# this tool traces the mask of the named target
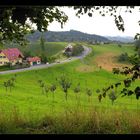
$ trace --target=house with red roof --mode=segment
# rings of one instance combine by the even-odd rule
[[[36,65],[41,64],[41,58],[40,58],[36,56],[34,57],[30,57],[26,58],[27,62],[32,66],[32,65]]]
[[[20,63],[22,63],[24,57],[21,51],[17,48],[10,48],[6,49],[0,50],[0,66],[7,65],[5,64],[12,63],[10,64],[14,65],[19,62]]]

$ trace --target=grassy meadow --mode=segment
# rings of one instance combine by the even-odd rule
[[[92,53],[83,59],[43,69],[29,71],[16,73],[16,77],[15,85],[10,92],[10,90],[4,87],[3,83],[14,76],[15,74],[10,74],[0,75],[0,133],[46,133],[107,133],[140,133],[140,119],[139,121],[140,113],[140,105],[139,100],[136,100],[135,96],[127,97],[123,97],[119,96],[115,101],[113,106],[111,101],[108,96],[104,97],[100,103],[98,97],[97,89],[101,89],[106,87],[113,83],[119,82],[126,78],[125,76],[121,75],[115,75],[109,70],[115,66],[123,66],[128,64],[119,64],[117,61],[117,56],[122,53],[126,52],[129,54],[134,54],[134,47],[131,45],[122,45],[122,47],[117,47],[119,46],[115,44],[97,45],[92,45],[84,44],[84,45],[92,48]],[[65,94],[62,90],[58,81],[57,80],[62,74],[66,74],[67,77],[69,77],[72,83],[71,87],[68,90],[68,101],[65,100]],[[50,90],[48,93],[42,93],[42,89],[39,85],[38,80],[42,80],[48,88],[53,84],[57,85],[54,94],[54,99],[53,94]],[[67,43],[49,43],[47,44],[50,48],[47,48],[51,53],[51,47],[55,45],[57,49],[52,49],[56,51],[49,55],[55,54],[60,51]],[[79,82],[81,91],[78,93],[74,93],[74,89]],[[92,90],[92,94],[90,97],[86,94],[85,89],[88,88]],[[133,89],[140,84],[138,79],[129,89]],[[123,87],[123,83],[117,90],[118,94]],[[38,50],[35,44],[34,53]],[[105,58],[106,62],[102,59]]]

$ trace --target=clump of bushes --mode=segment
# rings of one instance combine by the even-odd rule
[[[17,69],[26,68],[30,67],[30,64],[28,62],[24,61],[22,63],[18,62],[14,65],[13,65],[10,63],[9,63],[3,67],[8,68],[4,70],[7,70],[9,68],[10,69],[12,70]]]
[[[76,46],[73,46],[72,56],[75,56],[81,54],[84,50],[83,46],[78,44],[74,45]]]
[[[132,64],[135,65],[140,63],[140,57],[136,54],[128,56],[128,54],[127,53],[123,53],[118,57],[118,61],[121,62],[127,62]]]
[[[119,56],[118,61],[121,62],[129,62],[129,57],[127,53],[123,53]]]

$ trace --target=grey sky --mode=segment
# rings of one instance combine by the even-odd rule
[[[87,15],[83,15],[79,18],[75,16],[75,11],[66,7],[65,7],[61,9],[68,15],[69,19],[62,29],[60,24],[56,22],[51,23],[49,26],[48,30],[53,31],[68,31],[72,29],[80,31],[85,33],[101,35],[106,36],[104,35],[111,36],[130,36],[135,37],[133,36],[137,33],[140,33],[140,25],[139,27],[138,22],[140,19],[140,11],[139,13],[137,9],[140,7],[136,7],[136,10],[132,13],[126,13],[123,11],[123,7],[122,6],[121,14],[124,20],[125,26],[125,31],[123,32],[118,30],[115,24],[114,19],[113,17],[109,16],[102,17],[102,16],[97,13],[93,16],[95,17],[88,17]]]

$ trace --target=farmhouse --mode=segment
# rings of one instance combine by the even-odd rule
[[[26,58],[27,62],[32,66],[32,65],[36,65],[41,64],[41,58],[40,58],[36,56],[37,57],[30,57]]]
[[[17,63],[22,63],[23,58],[24,56],[23,55],[18,48],[7,48],[9,49],[0,50],[0,66],[7,65],[5,64],[11,63],[9,64],[15,65]]]
[[[71,56],[73,51],[73,47],[70,43],[66,48],[65,46],[64,52],[65,54]]]

